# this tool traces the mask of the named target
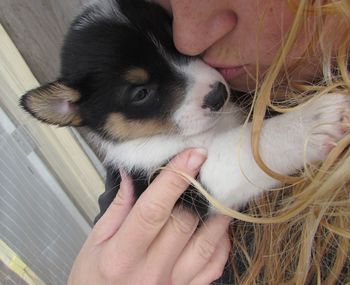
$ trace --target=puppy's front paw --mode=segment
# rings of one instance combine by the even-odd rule
[[[307,106],[302,109],[302,119],[305,131],[305,137],[307,144],[307,158],[309,162],[323,160],[325,157],[336,144],[340,140],[349,132],[350,124],[350,96],[336,93],[324,95],[316,99]]]

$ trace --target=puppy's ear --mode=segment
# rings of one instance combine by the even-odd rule
[[[79,92],[59,82],[55,82],[45,85],[27,92],[20,100],[20,105],[27,111],[36,118],[46,123],[64,126],[82,126],[82,121],[79,112],[78,102],[81,96]]]

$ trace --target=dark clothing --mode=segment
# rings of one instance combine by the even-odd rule
[[[105,186],[105,193],[101,194],[98,200],[98,201],[100,212],[96,217],[94,221],[94,224],[98,223],[97,222],[105,212],[109,206],[112,202],[116,195],[120,185],[121,179],[118,171],[116,171],[112,168],[107,168],[107,172]]]

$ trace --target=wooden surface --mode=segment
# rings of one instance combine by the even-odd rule
[[[0,107],[4,109],[15,121],[16,127],[24,130],[28,135],[26,143],[32,145],[33,150],[37,151],[39,156],[43,158],[58,180],[76,205],[81,211],[90,223],[98,212],[97,198],[102,192],[104,188],[103,182],[100,177],[95,168],[71,132],[69,128],[59,128],[41,123],[24,112],[19,106],[19,98],[25,91],[38,86],[38,83],[6,33],[0,24]]]
[[[89,0],[0,0],[0,24],[2,24],[29,66],[31,70],[40,83],[44,83],[55,79],[59,71],[59,54],[64,35],[71,21],[80,10],[81,6]]]
[[[69,128],[58,128],[42,124],[21,110],[18,104],[19,97],[27,90],[36,87],[38,83],[16,48],[0,24],[0,198],[0,231],[1,235],[0,246],[0,260],[4,263],[4,247],[1,240],[19,256],[45,284],[65,285],[74,260],[91,229],[86,221],[92,222],[98,211],[97,198],[104,188],[103,182],[71,132]],[[18,269],[18,260],[7,254],[10,258],[10,266],[5,263],[12,271],[15,265],[17,272],[23,269],[28,273],[27,267],[23,264]],[[22,284],[16,280],[12,284],[6,271],[0,273],[0,284],[17,285]],[[36,281],[31,284],[41,284]],[[80,213],[86,217],[85,221]],[[0,271],[6,270],[0,267]]]
[[[92,0],[0,0],[0,25],[2,25],[19,51],[37,80],[42,84],[47,83],[56,79],[59,73],[60,64],[59,57],[64,36],[71,22],[81,10],[83,5]],[[83,128],[79,128],[78,131],[83,138],[87,139],[87,131]],[[89,144],[95,153],[97,153],[95,146]]]

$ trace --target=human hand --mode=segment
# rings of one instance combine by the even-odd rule
[[[182,285],[209,284],[221,276],[229,253],[230,247],[227,230],[230,219],[220,215],[210,218],[205,225],[197,230],[198,218],[188,211],[174,206],[179,197],[188,188],[188,183],[172,171],[163,170],[135,203],[134,199],[131,180],[127,177],[123,178],[117,196],[104,215],[95,226],[82,248],[74,264],[69,278],[68,285],[97,285],[112,284],[117,285],[138,284]],[[171,161],[171,166],[195,177],[206,157],[203,153],[190,149],[181,153]]]

